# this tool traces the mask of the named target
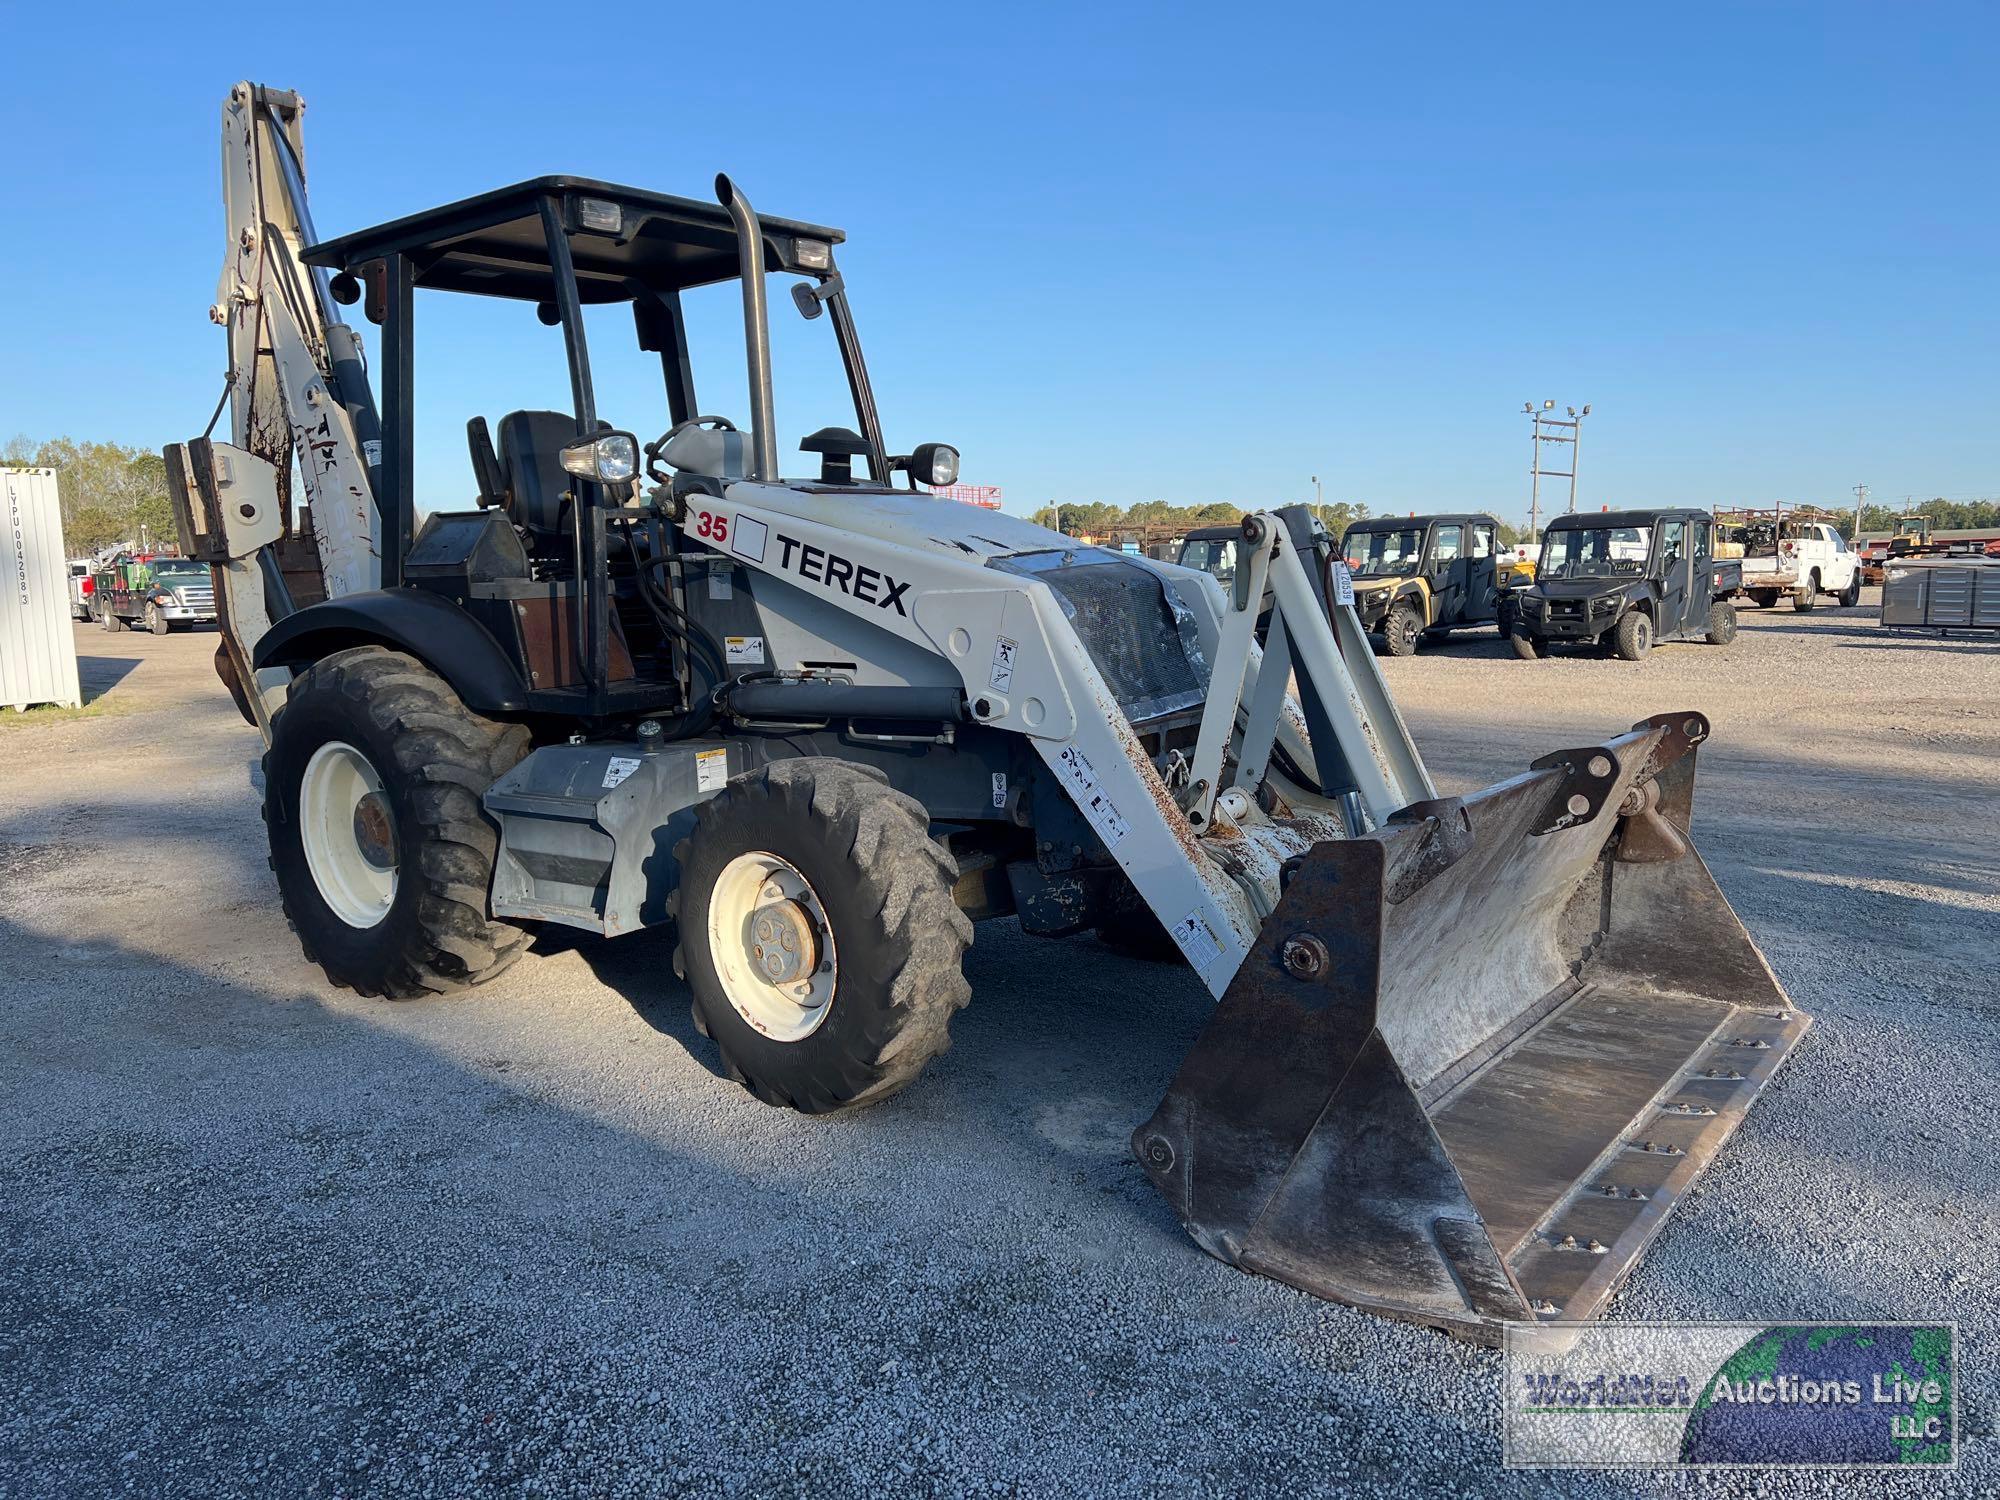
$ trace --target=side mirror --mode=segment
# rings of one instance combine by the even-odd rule
[[[837,273],[822,282],[805,281],[794,283],[791,289],[791,296],[800,314],[807,320],[817,319],[823,312],[825,303],[844,289],[844,281]]]
[[[906,466],[912,480],[934,488],[948,487],[957,483],[960,469],[960,455],[954,447],[941,443],[926,443],[916,447],[907,461]]]
[[[624,432],[606,432],[564,447],[560,453],[561,467],[569,474],[608,485],[624,484],[633,480],[638,473],[638,446],[634,435]]]

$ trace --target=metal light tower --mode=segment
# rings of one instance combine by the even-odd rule
[[[1539,482],[1542,477],[1561,477],[1569,480],[1568,510],[1573,513],[1576,508],[1578,460],[1581,424],[1592,408],[1587,404],[1581,408],[1567,407],[1567,419],[1549,416],[1555,405],[1554,400],[1544,400],[1539,408],[1531,401],[1524,404],[1523,412],[1531,417],[1532,439],[1530,532],[1539,538]],[[1565,443],[1570,445],[1570,468],[1566,470],[1546,470],[1541,463],[1544,443]]]

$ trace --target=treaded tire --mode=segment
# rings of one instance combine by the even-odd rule
[[[1858,605],[1863,584],[1860,569],[1857,565],[1848,585],[1837,597],[1838,603],[1843,607],[1851,608]]]
[[[1652,621],[1642,611],[1635,608],[1627,610],[1618,620],[1612,633],[1613,647],[1620,658],[1627,661],[1637,661],[1646,655],[1653,643]]]
[[[100,609],[99,622],[101,629],[108,633],[118,633],[125,629],[125,622],[107,604]]]
[[[972,924],[953,899],[957,862],[932,836],[923,804],[890,788],[874,769],[824,756],[782,761],[734,779],[721,793],[699,806],[693,833],[675,847],[680,884],[668,903],[678,928],[674,968],[691,986],[694,1022],[719,1048],[727,1073],[766,1103],[818,1115],[879,1102],[914,1080],[929,1060],[949,1048],[949,1018],[971,998],[961,963],[973,936]],[[776,1041],[753,1026],[733,1005],[718,974],[707,934],[710,904],[717,881],[731,861],[753,851],[779,856],[806,878],[824,907],[838,961],[836,988],[824,1021],[797,1041]]]
[[[1736,610],[1728,600],[1716,600],[1712,602],[1708,618],[1705,638],[1709,644],[1720,646],[1728,645],[1735,639],[1737,632]]]
[[[1384,651],[1392,657],[1406,657],[1415,653],[1419,637],[1423,629],[1417,610],[1406,601],[1398,601],[1391,606],[1384,621],[1383,632]]]
[[[1802,587],[1792,595],[1795,612],[1809,612],[1815,607],[1818,590],[1818,578],[1816,572],[1809,575]]]
[[[155,636],[165,636],[171,632],[171,623],[156,604],[149,604],[145,616],[146,629]]]
[[[1510,642],[1517,657],[1526,660],[1541,660],[1549,657],[1550,649],[1548,641],[1544,638],[1525,633],[1517,628],[1510,636]]]
[[[1769,609],[1775,607],[1779,596],[1777,591],[1758,591],[1751,596],[1759,608]]]
[[[486,788],[529,753],[528,730],[486,719],[465,708],[449,685],[412,656],[377,646],[363,646],[331,654],[296,678],[273,724],[272,742],[264,758],[266,824],[284,911],[309,961],[317,963],[335,985],[396,1000],[455,991],[493,978],[520,956],[531,940],[524,928],[488,918],[488,899],[499,838],[479,800]],[[392,906],[379,923],[363,930],[336,916],[318,890],[301,844],[298,815],[300,779],[313,752],[336,739],[363,752],[382,781],[396,824],[398,882]]]

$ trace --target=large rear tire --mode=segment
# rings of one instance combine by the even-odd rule
[[[1613,630],[1613,644],[1617,655],[1625,661],[1638,661],[1648,653],[1653,643],[1652,621],[1644,612],[1636,608],[1629,609],[1620,618]]]
[[[728,1074],[765,1102],[817,1115],[874,1103],[900,1090],[949,1045],[948,1021],[971,996],[961,968],[973,925],[952,899],[957,863],[930,835],[928,814],[919,802],[888,787],[879,773],[850,762],[818,757],[784,761],[736,779],[699,809],[693,834],[676,847],[680,885],[669,903],[679,929],[674,968],[689,982],[696,1027],[716,1041]]]
[[[118,633],[126,627],[122,617],[118,616],[108,604],[101,607],[99,615],[99,622],[101,629],[108,633]]]
[[[284,911],[305,951],[335,985],[397,1000],[458,990],[496,976],[525,950],[530,936],[523,928],[488,918],[488,899],[499,839],[479,800],[488,786],[529,752],[528,730],[485,719],[465,708],[449,685],[413,657],[374,645],[329,655],[295,680],[273,724],[272,742],[264,759],[266,823]]]

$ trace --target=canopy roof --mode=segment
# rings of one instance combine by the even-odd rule
[[[730,279],[738,274],[737,238],[728,210],[720,205],[575,177],[549,175],[320,242],[303,252],[306,262],[359,274],[363,266],[395,253],[410,258],[417,287],[541,301],[554,298],[551,254],[542,213],[544,203],[554,202],[558,220],[566,229],[583,303],[628,301],[638,289],[673,291]],[[830,246],[845,240],[841,230],[789,220],[761,217],[767,266],[773,270],[824,275],[831,267],[830,249],[811,266],[801,262],[801,245]]]

